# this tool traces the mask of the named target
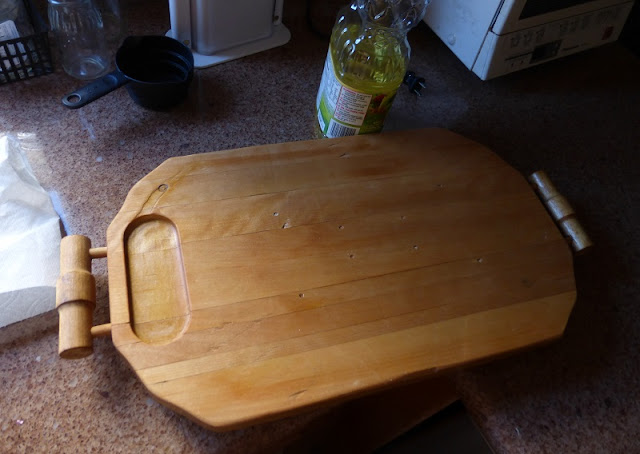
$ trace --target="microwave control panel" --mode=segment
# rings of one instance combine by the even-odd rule
[[[633,5],[633,0],[552,21],[536,26],[498,35],[492,30],[492,24],[502,3],[490,14],[483,8],[479,10],[468,9],[462,14],[451,9],[454,2],[447,0],[433,0],[427,9],[425,21],[464,64],[483,80],[503,75],[617,40]]]
[[[629,2],[599,10],[582,14],[528,29],[500,35],[489,32],[474,64],[472,70],[483,80],[502,75],[545,62],[546,61],[575,53],[617,40],[631,9],[633,3]]]

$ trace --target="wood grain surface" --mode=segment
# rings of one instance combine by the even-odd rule
[[[571,254],[567,244],[526,180],[487,148],[445,130],[429,129],[344,138],[270,145],[169,159],[134,186],[107,233],[112,341],[152,394],[164,404],[214,430],[233,429],[343,400],[555,338],[562,334],[576,297]]]

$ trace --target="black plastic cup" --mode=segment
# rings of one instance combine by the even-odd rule
[[[143,107],[156,110],[168,109],[182,102],[187,96],[189,86],[193,77],[194,60],[191,50],[179,41],[165,36],[134,36],[126,38],[115,56],[116,70],[63,97],[62,102],[66,107],[74,109],[81,107],[99,98],[124,85],[133,101]]]

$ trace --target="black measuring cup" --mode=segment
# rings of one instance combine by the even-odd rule
[[[179,41],[165,36],[132,36],[126,38],[115,56],[116,70],[63,97],[62,102],[66,107],[74,109],[81,107],[99,98],[124,85],[132,99],[140,106],[151,109],[164,109],[177,105],[185,99],[193,76],[194,60],[191,50]]]

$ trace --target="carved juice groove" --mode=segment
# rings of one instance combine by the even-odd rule
[[[177,230],[174,224],[166,218],[152,215],[136,219],[125,232],[125,246],[130,319],[131,326],[137,337],[145,343],[158,344],[170,343],[180,337],[189,325],[191,314],[191,310],[184,272],[181,248]]]

